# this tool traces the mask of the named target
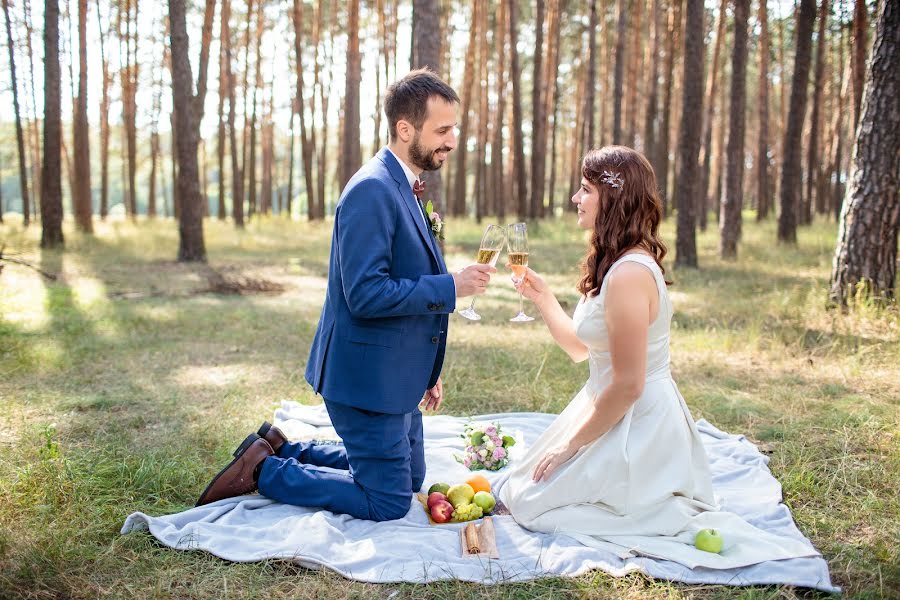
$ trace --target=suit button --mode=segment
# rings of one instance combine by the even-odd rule
[[[433,311],[437,309],[437,306],[433,303],[432,303],[428,305],[428,309],[432,311]]]
[[[433,344],[437,344],[439,342],[439,338],[437,336],[433,336],[431,339],[431,341]]]

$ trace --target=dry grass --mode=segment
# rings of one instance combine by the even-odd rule
[[[281,562],[235,565],[198,552],[176,552],[161,547],[146,535],[117,535],[126,515],[136,510],[159,514],[187,509],[239,440],[284,399],[314,401],[302,373],[324,293],[330,226],[269,220],[252,224],[243,233],[211,220],[207,226],[209,266],[175,264],[176,228],[171,222],[98,224],[97,236],[87,238],[68,230],[66,253],[40,252],[35,227],[24,232],[15,224],[0,225],[0,245],[60,277],[54,283],[23,267],[8,264],[0,276],[0,597],[53,598],[138,597],[171,598],[245,597],[312,598],[331,596],[416,598],[685,597],[791,598],[810,594],[789,589],[675,585],[638,576],[615,579],[602,573],[489,587],[452,581],[423,585],[366,585]],[[900,395],[900,318],[896,309],[861,306],[849,315],[827,309],[825,292],[835,234],[834,225],[820,223],[801,231],[797,249],[776,246],[773,223],[758,225],[747,219],[740,261],[728,264],[715,258],[715,231],[700,235],[701,271],[673,272],[676,311],[672,353],[675,376],[696,417],[705,417],[723,429],[742,432],[771,449],[771,467],[800,528],[828,558],[834,580],[853,598],[900,596],[898,399]],[[560,411],[584,380],[584,366],[570,363],[539,324],[508,324],[518,305],[515,293],[501,276],[477,305],[485,320],[475,325],[454,316],[445,374],[449,412],[462,414],[515,410]],[[532,227],[532,266],[546,274],[563,301],[572,306],[582,239],[565,223],[540,223]],[[469,221],[448,223],[448,261],[452,267],[471,260],[481,227]],[[216,281],[240,285],[244,293],[223,295],[210,287]],[[674,224],[668,222],[663,234],[671,242]]]

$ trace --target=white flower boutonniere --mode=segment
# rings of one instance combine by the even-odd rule
[[[443,241],[444,239],[444,224],[439,214],[433,210],[433,203],[429,200],[425,206],[425,210],[429,220],[432,233],[437,239]]]

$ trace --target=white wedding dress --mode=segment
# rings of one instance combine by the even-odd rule
[[[651,256],[634,253],[625,255],[612,265],[598,295],[580,301],[573,316],[576,335],[589,349],[590,376],[586,384],[565,409],[514,465],[500,488],[499,497],[519,524],[533,531],[568,534],[587,545],[609,549],[622,557],[642,554],[679,562],[689,567],[732,568],[765,561],[818,554],[813,547],[759,530],[732,513],[718,511],[707,457],[692,416],[669,371],[669,335],[672,309],[662,272]],[[659,295],[659,311],[648,332],[646,384],[640,397],[612,429],[588,445],[544,481],[535,484],[531,477],[537,462],[577,428],[586,408],[610,382],[612,371],[604,312],[605,284],[613,270],[626,261],[647,266],[656,281]],[[697,531],[710,527],[722,531],[725,543],[721,555],[700,551],[692,545]]]

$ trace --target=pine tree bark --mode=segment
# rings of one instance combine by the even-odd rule
[[[43,157],[41,176],[41,215],[42,227],[41,248],[63,247],[64,243],[62,227],[63,214],[61,180],[61,76],[59,56],[59,11],[58,0],[45,0],[44,23],[44,100]]]
[[[529,218],[534,219],[543,216],[543,202],[546,150],[546,119],[544,94],[546,85],[543,81],[543,73],[545,61],[544,52],[544,39],[543,30],[545,19],[545,8],[543,0],[536,0],[535,9],[535,45],[533,57],[532,92],[532,137],[531,160],[531,177],[529,211]]]
[[[360,136],[359,132],[360,118],[359,100],[361,77],[361,59],[359,47],[359,2],[349,2],[349,14],[347,30],[348,40],[347,69],[344,100],[343,117],[344,126],[341,138],[340,187],[344,187],[349,179],[361,167]]]
[[[869,48],[868,41],[868,12],[866,0],[856,0],[852,25],[853,33],[853,49],[851,66],[853,94],[852,121],[854,133],[858,125],[862,107],[863,93],[866,76],[866,59]]]
[[[224,172],[225,164],[226,128],[227,117],[225,111],[225,101],[227,96],[230,67],[226,66],[226,54],[225,47],[229,42],[225,39],[229,32],[227,21],[230,17],[230,0],[223,0],[220,18],[219,43],[218,79],[216,156],[218,173],[218,186],[217,219],[223,222],[226,218],[227,214],[225,199],[225,176]]]
[[[781,210],[778,226],[778,241],[792,244],[796,244],[796,230],[800,203],[801,181],[801,161],[802,133],[807,101],[811,53],[811,39],[816,13],[816,0],[801,0],[797,16],[797,31],[795,40],[796,54],[789,109],[783,147],[784,151],[781,184]]]
[[[466,215],[467,181],[466,163],[467,159],[467,142],[469,135],[474,76],[479,24],[482,18],[480,13],[478,0],[472,0],[472,18],[470,22],[469,39],[465,57],[464,80],[461,92],[462,99],[460,111],[461,115],[459,132],[458,145],[454,153],[455,178],[452,203],[448,200],[448,213],[457,216]]]
[[[255,73],[253,86],[251,94],[251,116],[249,124],[249,166],[245,163],[245,168],[248,174],[248,218],[252,218],[258,212],[257,193],[257,137],[258,133],[257,120],[257,95],[262,85],[262,79],[261,72],[262,66],[261,43],[264,30],[264,1],[257,4],[256,32],[254,37],[255,45],[255,58],[254,65]]]
[[[109,119],[110,99],[109,90],[112,83],[112,75],[109,68],[109,59],[106,53],[105,42],[109,31],[103,29],[104,19],[100,11],[100,3],[97,2],[97,12],[102,71],[102,93],[100,107],[100,166],[101,170],[100,177],[100,203],[99,210],[101,221],[108,216],[109,202],[109,176],[108,172],[109,162],[109,144],[110,130]]]
[[[440,4],[438,0],[413,0],[412,27],[410,61],[410,69],[415,69],[426,67],[438,74],[442,73],[441,49],[444,30],[441,26],[441,17]],[[441,170],[422,172],[421,179],[426,185],[428,198],[433,204],[436,211],[443,214],[444,210],[444,203]]]
[[[638,97],[638,84],[642,70],[641,62],[643,57],[642,46],[643,39],[642,22],[644,0],[632,0],[634,17],[632,29],[629,36],[631,48],[629,52],[628,73],[626,80],[628,84],[628,100],[625,107],[628,115],[627,126],[626,144],[634,148],[637,148],[637,115],[639,106]]]
[[[671,118],[673,97],[675,53],[681,30],[681,9],[683,0],[673,0],[674,5],[668,16],[668,41],[666,53],[665,74],[665,87],[663,103],[663,112],[660,127],[660,137],[654,168],[662,197],[663,215],[667,217],[669,210],[669,185]]]
[[[198,143],[199,115],[195,116],[191,68],[188,55],[189,49],[184,0],[168,0],[170,22],[173,101],[178,126],[174,131],[178,157],[178,197],[181,204],[179,219],[179,242],[178,260],[182,262],[206,262],[206,257],[202,219],[203,215],[199,185],[198,158]]]
[[[829,0],[821,0],[818,18],[818,31],[813,81],[814,87],[809,138],[807,165],[806,191],[803,197],[803,209],[801,215],[801,223],[806,224],[812,223],[813,205],[820,208],[816,211],[821,213],[822,198],[816,196],[821,178],[822,162],[819,149],[821,122],[821,106],[823,99],[825,76],[825,34],[829,11]]]
[[[658,90],[659,68],[661,0],[653,0],[651,18],[651,37],[649,46],[650,72],[648,80],[643,139],[644,154],[653,160],[656,149],[656,123],[658,115]]]
[[[704,58],[703,17],[703,0],[687,0],[683,40],[684,72],[682,88],[682,112],[679,133],[678,155],[679,167],[676,190],[676,204],[678,208],[676,236],[676,266],[697,268],[696,228],[695,217],[696,197],[703,192],[699,189],[700,177],[698,158],[700,146],[700,131],[696,126],[702,119]]]
[[[741,235],[741,216],[743,189],[745,126],[746,84],[748,33],[748,23],[750,8],[750,0],[734,0],[734,37],[732,51],[732,68],[729,128],[727,151],[726,189],[720,215],[720,256],[725,259],[733,259],[737,257],[737,244]]]
[[[23,204],[23,226],[27,227],[30,223],[32,213],[37,217],[38,211],[36,204],[38,198],[42,197],[40,186],[42,161],[41,148],[41,135],[37,113],[37,98],[35,88],[35,77],[34,54],[32,42],[33,28],[31,19],[30,0],[24,0],[23,4],[26,33],[26,46],[29,63],[29,80],[31,117],[30,121],[29,136],[26,141],[30,140],[32,160],[31,165],[31,180],[30,201],[29,205]]]
[[[706,99],[707,97],[706,116],[703,122],[703,159],[701,169],[701,193],[698,198],[697,214],[700,218],[700,230],[706,230],[706,214],[709,203],[709,187],[711,175],[712,143],[712,134],[715,111],[717,88],[717,83],[720,76],[720,64],[721,50],[726,32],[727,12],[728,0],[721,0],[717,17],[716,36],[713,52],[711,68],[708,73]],[[724,127],[724,105],[719,112],[722,121],[719,125]]]
[[[550,125],[551,148],[549,153],[550,167],[550,177],[545,187],[543,174],[546,166],[545,160],[540,161],[541,175],[537,180],[542,189],[546,189],[547,206],[540,216],[548,216],[553,217],[555,213],[554,196],[556,177],[556,158],[557,123],[559,99],[559,64],[561,37],[561,11],[560,0],[550,0],[548,36],[549,53],[547,59],[544,81],[546,82],[547,92],[545,98],[544,117],[545,124],[547,115],[551,116]],[[546,128],[543,134],[543,146],[546,146]]]
[[[900,228],[900,122],[897,99],[900,94],[900,75],[896,67],[900,60],[900,3],[896,0],[882,0],[879,4],[875,37],[865,89],[861,120],[853,153],[853,166],[847,195],[842,212],[831,280],[831,299],[844,305],[856,295],[886,301],[895,300],[898,235]]]
[[[16,139],[19,162],[19,172],[20,192],[23,210],[23,216],[28,215],[29,202],[27,168],[27,158],[24,141],[24,134],[18,97],[14,46],[9,13],[8,0],[2,0],[2,6],[4,14],[8,45],[9,61],[16,132]],[[2,207],[0,207],[0,222],[2,222]],[[27,221],[23,224],[28,225]]]
[[[139,78],[139,69],[137,61],[138,47],[137,21],[139,17],[138,0],[125,0],[125,33],[126,55],[125,65],[122,72],[123,112],[126,147],[127,169],[127,192],[125,205],[127,213],[132,219],[136,218],[137,209],[136,194],[137,143],[136,134],[136,111],[137,89]],[[132,5],[134,9],[134,15],[132,18]]]
[[[489,110],[489,84],[490,76],[488,68],[488,56],[489,52],[487,31],[488,27],[487,11],[488,5],[487,0],[479,0],[481,14],[483,19],[479,30],[478,52],[479,56],[479,64],[477,81],[478,99],[478,132],[476,136],[476,170],[474,186],[474,203],[476,221],[480,224],[485,212],[489,187],[489,177],[486,156],[486,146],[489,140],[489,124],[491,114]]]
[[[92,218],[93,209],[92,205],[89,130],[87,111],[87,81],[88,77],[87,64],[87,0],[78,0],[79,73],[78,94],[75,105],[73,141],[74,145],[75,187],[76,193],[73,198],[73,203],[76,225],[82,233],[93,233]]]
[[[757,222],[767,219],[771,200],[769,176],[769,56],[770,48],[768,26],[767,5],[766,0],[759,0],[758,18],[760,27],[759,47],[760,59],[759,72],[758,131],[757,156],[756,154]]]
[[[510,50],[512,86],[512,99],[513,121],[514,125],[511,129],[512,140],[514,145],[513,162],[514,180],[513,184],[514,196],[517,200],[518,218],[524,221],[527,217],[527,183],[525,170],[524,143],[520,125],[523,121],[522,111],[521,76],[517,46],[518,40],[518,29],[517,0],[508,0],[509,20]]]
[[[495,45],[499,57],[496,72],[496,93],[497,97],[494,123],[491,144],[491,161],[492,193],[489,198],[490,205],[486,212],[497,215],[501,220],[504,216],[504,201],[507,191],[507,187],[505,183],[503,157],[503,126],[506,109],[506,90],[508,82],[506,78],[506,33],[508,29],[508,13],[506,0],[500,0],[496,26],[494,30],[497,34],[497,41]]]
[[[231,164],[232,188],[232,215],[235,227],[240,229],[244,229],[243,192],[243,173],[239,158],[240,147],[237,142],[235,78],[232,67],[232,50],[230,26],[231,0],[223,0],[221,31],[221,38],[225,47],[225,64],[229,107],[228,116],[228,129]]]
[[[618,145],[624,143],[623,134],[623,122],[622,109],[624,68],[626,56],[625,46],[627,38],[628,15],[627,0],[618,0],[618,21],[616,37],[616,41],[613,102],[613,144]],[[596,0],[592,0],[592,12],[596,12]]]

